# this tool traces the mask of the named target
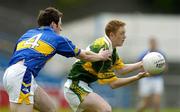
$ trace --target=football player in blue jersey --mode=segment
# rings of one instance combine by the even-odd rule
[[[102,51],[98,54],[88,51],[84,51],[78,48],[67,38],[59,35],[61,30],[62,30],[61,25],[61,21],[62,13],[53,7],[49,7],[45,9],[40,11],[37,20],[39,27],[32,29],[28,30],[25,34],[21,36],[17,42],[11,59],[9,65],[4,74],[3,81],[4,86],[7,91],[9,96],[10,106],[10,110],[13,112],[33,112],[33,108],[34,108],[42,112],[55,112],[56,110],[55,106],[54,106],[53,102],[47,94],[41,87],[36,84],[35,78],[38,74],[38,73],[45,64],[51,58],[56,54],[62,55],[66,57],[76,57],[76,58],[88,61],[92,61],[107,60],[111,54],[108,50]]]

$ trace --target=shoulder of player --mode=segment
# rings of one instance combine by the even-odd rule
[[[91,46],[93,46],[97,48],[98,46],[98,48],[107,47],[105,48],[109,47],[107,42],[106,41],[104,37],[99,37],[101,38],[98,38],[93,42]]]
[[[58,41],[61,42],[65,42],[70,40],[66,37],[62,35],[58,34],[54,32],[50,32],[52,33],[48,33],[44,34],[47,35],[44,37],[52,38],[50,39],[54,40],[58,42]]]
[[[43,37],[48,38],[55,39],[59,40],[57,39],[64,39],[64,37],[60,35],[55,32],[54,31],[53,29],[47,26],[46,28],[46,26],[44,27],[36,28],[28,30],[28,32],[35,33],[43,33]]]

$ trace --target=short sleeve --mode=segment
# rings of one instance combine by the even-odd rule
[[[112,67],[113,69],[117,70],[123,68],[125,64],[124,63],[121,58],[118,58],[115,63]]]
[[[64,37],[61,37],[58,43],[56,50],[57,53],[66,57],[74,57],[79,55],[81,51],[80,49],[75,46],[72,42],[73,41],[71,41],[68,39]]]
[[[124,67],[124,65],[125,65],[123,61],[119,56],[116,49],[112,52],[116,52],[113,54],[115,54],[114,58],[115,56],[115,61],[112,67],[113,70],[118,70]]]
[[[98,73],[97,75],[98,79],[98,83],[101,84],[108,84],[112,82],[117,80],[118,78],[115,74],[115,73],[111,71],[112,72]]]

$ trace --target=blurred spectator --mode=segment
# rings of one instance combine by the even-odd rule
[[[138,106],[137,112],[144,112],[147,107],[152,107],[154,111],[155,112],[160,112],[161,98],[164,88],[164,81],[162,75],[163,74],[158,74],[152,77],[142,78],[144,79],[140,80],[138,85],[139,93],[140,98],[141,98],[139,103]],[[142,60],[145,55],[150,52],[158,52],[162,54],[162,53],[158,48],[158,44],[155,37],[151,36],[149,40],[149,49],[142,53],[142,54],[139,59],[139,61]]]

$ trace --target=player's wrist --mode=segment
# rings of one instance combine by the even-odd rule
[[[142,77],[143,79],[143,75],[139,74],[137,76],[137,80],[141,79]]]
[[[139,63],[139,69],[142,69],[143,67],[143,62],[141,60]]]
[[[141,75],[137,75],[137,80],[138,80],[142,78]]]

